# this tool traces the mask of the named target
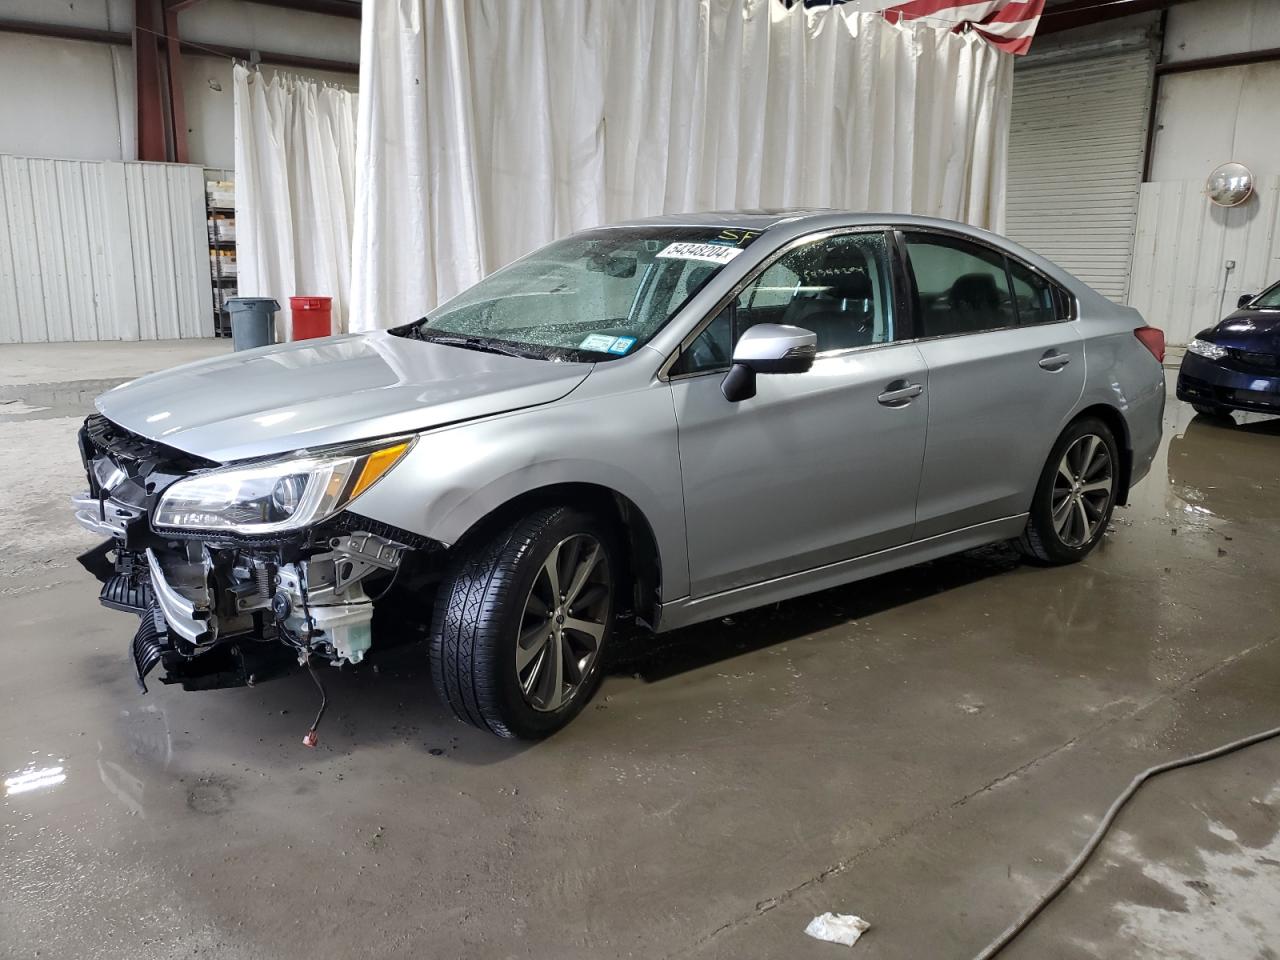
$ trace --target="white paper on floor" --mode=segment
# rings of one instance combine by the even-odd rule
[[[817,939],[853,946],[870,925],[868,921],[853,915],[835,914],[828,912],[814,918],[805,929],[806,934]]]

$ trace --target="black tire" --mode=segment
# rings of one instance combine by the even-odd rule
[[[1113,433],[1103,421],[1090,417],[1071,422],[1054,444],[1039,479],[1024,532],[1015,544],[1025,555],[1042,563],[1056,565],[1078,562],[1089,554],[1105,534],[1115,504],[1120,475],[1120,463],[1118,447]],[[1074,449],[1077,442],[1091,435],[1098,438],[1105,447],[1110,467],[1110,484],[1104,509],[1095,515],[1088,500],[1082,507],[1083,514],[1096,526],[1091,535],[1081,537],[1078,543],[1060,533],[1054,521],[1055,484],[1059,484],[1059,469],[1068,450]],[[1068,504],[1068,513],[1074,508]]]
[[[1215,419],[1230,418],[1230,411],[1226,408],[1215,405],[1198,403],[1193,403],[1192,406],[1197,413]]]
[[[536,510],[497,531],[460,543],[436,597],[429,643],[432,677],[438,694],[459,719],[504,738],[541,739],[564,727],[583,709],[600,684],[612,634],[621,565],[617,536],[611,526],[595,516],[562,505]],[[602,632],[594,657],[570,696],[556,709],[534,709],[522,689],[516,666],[516,649],[529,598],[550,554],[567,539],[584,535],[596,541],[602,548],[608,574]]]

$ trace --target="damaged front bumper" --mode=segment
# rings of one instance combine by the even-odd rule
[[[149,519],[164,488],[206,463],[124,431],[100,417],[90,417],[80,435],[90,489],[71,501],[76,521],[91,532],[109,538],[114,562],[99,597],[104,606],[137,613],[141,620],[131,648],[143,692],[147,674],[163,665],[162,681],[192,689],[251,684],[316,657],[336,665],[362,662],[372,644],[373,603],[395,583],[407,561],[434,554],[438,544],[345,512],[318,526],[276,538],[196,537],[154,530]]]

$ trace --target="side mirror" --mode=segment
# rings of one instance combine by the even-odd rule
[[[1240,296],[1237,302],[1237,308],[1243,308],[1249,304],[1256,296],[1256,294],[1245,294]]]
[[[732,366],[722,383],[722,393],[729,402],[737,402],[755,397],[756,389],[755,378],[758,374],[803,373],[811,369],[816,353],[816,333],[795,326],[772,324],[756,324],[743,333],[733,351]]]

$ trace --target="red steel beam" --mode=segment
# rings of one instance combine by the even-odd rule
[[[172,159],[179,163],[187,163],[189,158],[187,136],[178,21],[179,4],[170,3],[165,6],[164,14],[166,54],[166,69],[168,81],[172,152]]]
[[[163,23],[159,15],[159,0],[135,0],[133,42],[136,82],[137,136],[137,152],[139,161],[165,161],[169,159],[165,133],[165,115],[160,73],[160,59],[157,41]]]

